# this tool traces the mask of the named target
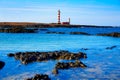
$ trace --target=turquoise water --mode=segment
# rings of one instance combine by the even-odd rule
[[[61,34],[42,34],[38,33],[22,34],[0,33],[0,60],[5,62],[6,63],[5,67],[1,70],[0,71],[0,80],[22,80],[28,77],[30,77],[37,73],[39,73],[48,74],[52,80],[72,80],[91,79],[119,79],[120,77],[120,52],[120,38],[106,37],[98,36],[92,35],[94,36],[77,35]],[[7,54],[11,52],[26,51],[53,51],[55,50],[67,50],[73,52],[77,52],[81,51],[86,53],[88,57],[87,59],[82,59],[81,61],[85,63],[88,67],[83,69],[81,68],[74,68],[66,70],[60,70],[58,75],[56,76],[52,74],[52,70],[55,66],[55,64],[59,61],[53,61],[41,62],[39,63],[37,62],[26,65],[23,65],[18,61],[13,58],[11,58],[7,57]],[[107,50],[104,48],[113,46],[116,45],[117,47],[111,50]],[[94,33],[102,33],[99,30],[99,28],[97,31],[93,29]],[[61,31],[58,29],[50,29],[52,28],[48,29],[50,30]],[[83,50],[80,48],[87,48],[90,50]],[[65,32],[70,31],[71,27],[70,29],[65,30]],[[119,29],[115,29],[118,33],[120,29],[120,28]],[[65,60],[58,60],[62,62]],[[66,28],[64,28],[60,30],[64,30]],[[105,31],[104,29],[103,32]]]

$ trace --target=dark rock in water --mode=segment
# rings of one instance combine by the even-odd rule
[[[2,61],[0,61],[0,68],[1,70],[4,66],[6,64]]]
[[[14,54],[10,53],[8,54],[7,55],[7,56],[12,57],[14,57]]]
[[[82,48],[82,50],[90,50],[87,48]]]
[[[74,61],[76,62],[65,62],[67,63],[62,62],[58,62],[55,67],[55,69],[51,72],[56,75],[57,73],[58,75],[58,70],[60,69],[64,69],[62,70],[72,68],[76,68],[80,67],[83,68],[88,67],[80,61],[78,60]]]
[[[65,34],[65,32],[52,32],[51,33],[50,31],[45,33],[49,34]]]
[[[105,49],[111,49],[109,50],[116,48],[118,46],[110,46],[112,47],[108,47]]]
[[[54,68],[56,69],[53,69],[52,73],[56,75],[58,74],[58,69]]]
[[[66,63],[62,62],[58,62],[55,67],[57,69],[68,69],[70,68],[81,67],[83,68],[88,67],[80,61],[78,60],[74,61],[76,62],[70,62]]]
[[[116,32],[112,32],[114,33],[102,34],[96,34],[99,36],[107,36],[116,37],[120,37],[120,33]]]
[[[39,29],[42,31],[50,31],[47,29]]]
[[[70,32],[70,34],[79,35],[79,34],[84,35],[90,35],[90,34],[83,32]]]
[[[36,33],[37,31],[37,29],[33,29],[22,27],[6,27],[8,28],[4,28],[0,29],[0,32],[11,33]]]
[[[52,80],[47,76],[49,75],[43,74],[36,74],[34,77],[26,79],[27,80]]]
[[[52,60],[61,60],[59,59],[68,60],[77,60],[83,58],[87,58],[86,54],[81,52],[77,53],[72,53],[68,51],[61,50],[61,51],[46,52],[18,52],[14,54],[14,58],[21,61],[21,63],[26,64],[33,62],[38,62]]]

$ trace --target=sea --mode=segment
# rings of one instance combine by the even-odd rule
[[[117,28],[46,28],[40,29],[38,33],[0,33],[0,61],[4,61],[6,63],[5,64],[4,68],[0,70],[0,80],[24,80],[28,78],[32,77],[36,74],[47,74],[51,79],[52,80],[98,80],[119,80],[120,78],[120,38],[104,36],[98,36],[95,34],[102,33],[120,32],[120,28],[119,27]],[[84,59],[80,59],[83,63],[87,65],[87,67],[85,68],[73,68],[61,70],[59,70],[59,74],[57,75],[52,74],[52,70],[53,70],[57,62],[67,62],[67,60],[53,60],[42,62],[34,62],[26,65],[22,65],[20,61],[13,58],[7,56],[7,54],[12,53],[18,52],[43,51],[57,51],[62,50],[66,50],[68,51],[77,53],[78,52],[82,52],[86,53],[88,58]],[[74,35],[68,34],[71,32],[85,32],[93,35]],[[65,34],[49,34],[45,33],[48,31],[55,32],[65,32]],[[105,48],[110,47],[112,46],[116,46],[115,48],[111,49],[107,49]],[[89,50],[84,50],[84,48],[86,48]]]

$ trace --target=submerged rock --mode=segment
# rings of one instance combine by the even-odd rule
[[[47,76],[49,75],[43,74],[36,74],[34,77],[26,79],[27,80],[52,80]]]
[[[110,46],[112,47],[108,47],[105,49],[111,49],[109,50],[116,48],[118,46]]]
[[[81,48],[81,50],[90,50],[87,48]]]
[[[87,58],[86,54],[81,52],[77,53],[72,53],[68,51],[61,50],[61,51],[46,52],[18,52],[14,54],[14,58],[21,61],[22,64],[27,64],[33,62],[38,62],[52,60],[61,60],[59,59],[68,60],[77,60],[83,58]],[[11,53],[8,55],[9,57],[13,56]]]
[[[114,33],[102,34],[96,34],[99,36],[107,36],[116,37],[120,37],[120,33],[116,32],[112,32]]]
[[[1,70],[4,66],[6,64],[2,61],[0,61],[0,68]]]
[[[50,30],[43,28],[45,29],[38,29],[41,31],[48,31]]]
[[[86,35],[90,35],[90,34],[83,32],[70,32],[70,34],[79,35],[77,34]]]
[[[52,32],[51,33],[50,31],[45,33],[49,34],[65,34],[65,32]]]

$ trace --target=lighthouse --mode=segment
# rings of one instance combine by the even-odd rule
[[[58,23],[57,24],[70,25],[70,19],[69,17],[67,22],[61,22],[61,12],[62,11],[58,10]]]
[[[59,9],[58,12],[58,24],[61,24],[60,19],[60,13],[61,13]]]

